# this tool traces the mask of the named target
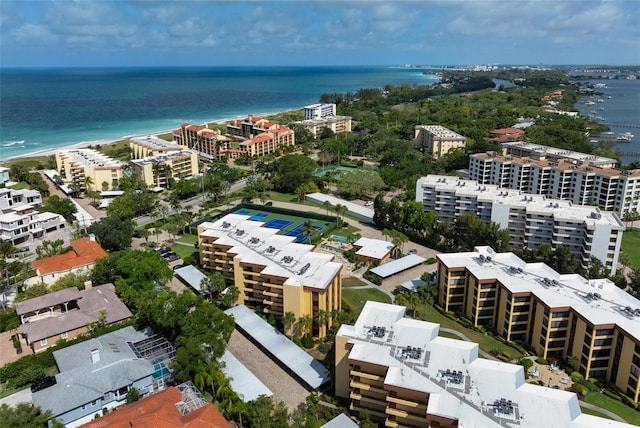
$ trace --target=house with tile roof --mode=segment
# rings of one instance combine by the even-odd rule
[[[230,428],[231,426],[214,405],[207,402],[193,384],[189,381],[175,387],[171,387],[106,415],[81,426],[81,428],[115,428],[124,427],[185,428]]]
[[[106,326],[122,322],[132,317],[132,313],[117,296],[113,284],[108,283],[92,288],[89,283],[86,289],[81,291],[76,288],[72,287],[20,302],[16,303],[16,313],[20,318],[21,324],[17,329],[34,353],[40,352],[62,340],[71,340],[89,331],[89,324],[99,322]]]
[[[29,279],[25,282],[27,286],[33,285],[39,283],[52,284],[62,276],[71,273],[81,273],[86,272],[91,269],[96,261],[107,256],[107,254],[95,240],[93,236],[76,239],[70,242],[72,250],[66,253],[40,259],[33,261],[32,265],[36,270],[37,275]]]

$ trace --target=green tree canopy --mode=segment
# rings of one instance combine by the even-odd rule
[[[310,182],[313,172],[317,169],[317,164],[311,159],[303,155],[291,154],[284,156],[276,161],[274,167],[274,175],[273,182],[275,189],[281,192],[292,193],[299,185]]]
[[[352,199],[358,197],[368,196],[380,190],[386,185],[376,170],[357,169],[343,175],[339,180],[337,184],[337,187],[342,197],[346,199]]]
[[[99,244],[107,251],[119,251],[130,247],[132,240],[132,236],[134,229],[134,223],[130,219],[107,216],[92,224],[88,229],[89,232],[94,234]]]
[[[71,199],[65,198],[61,198],[56,195],[51,195],[47,200],[40,208],[40,212],[51,212],[59,214],[63,216],[67,221],[71,222],[75,219],[73,215],[77,212],[77,208],[73,203]]]

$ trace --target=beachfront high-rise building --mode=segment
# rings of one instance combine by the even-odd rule
[[[616,212],[618,216],[623,217],[627,214],[640,213],[640,170],[622,170],[611,167],[610,160],[598,156],[575,154],[573,158],[562,158],[543,156],[538,151],[536,158],[528,157],[519,157],[511,154],[501,155],[493,152],[470,155],[469,164],[469,177],[481,184],[499,184],[502,188],[514,189],[551,198],[569,200],[576,204],[596,204],[604,210]]]
[[[196,151],[205,157],[217,160],[221,159],[225,157],[232,158],[237,158],[236,152],[239,151],[232,148],[229,138],[221,134],[219,130],[210,129],[205,126],[193,125],[185,122],[181,127],[173,132],[174,141],[178,144]]]
[[[588,267],[591,263],[591,256],[598,258],[612,275],[615,274],[621,245],[624,226],[616,214],[611,212],[603,212],[596,207],[574,204],[570,201],[551,199],[514,190],[504,189],[494,185],[484,185],[472,180],[465,180],[449,176],[428,175],[416,181],[416,201],[422,204],[426,212],[434,211],[438,213],[440,221],[453,221],[461,215],[474,214],[482,221],[498,223],[501,228],[508,229],[512,247],[519,249],[526,247],[535,248],[546,243],[553,248],[563,246],[576,256],[583,267]]]
[[[244,139],[252,138],[260,134],[279,127],[280,125],[258,116],[252,115],[248,115],[246,118],[233,120],[227,123],[227,134],[233,136],[240,137]]]
[[[308,105],[303,108],[304,112],[304,116],[305,120],[312,120],[322,119],[328,117],[336,116],[336,104],[332,103],[320,103],[316,104]]]
[[[110,190],[117,186],[118,182],[123,174],[123,163],[113,159],[93,149],[67,149],[56,151],[55,155],[56,159],[57,169],[66,184],[76,183],[85,189],[85,184],[90,189]]]
[[[609,426],[623,427],[627,425],[581,413],[576,393],[534,385],[525,381],[523,366],[478,357],[478,344],[439,336],[439,324],[404,318],[406,307],[368,301],[354,325],[343,324],[335,336],[335,395],[350,400],[349,409],[355,413],[365,411],[382,427],[501,427],[508,426],[525,428],[557,426],[583,428]]]
[[[492,326],[506,340],[530,345],[541,357],[561,359],[573,355],[579,362],[579,369],[586,377],[605,379],[614,384],[635,401],[640,398],[640,301],[618,287],[608,279],[588,279],[576,274],[561,275],[543,263],[526,263],[512,253],[497,253],[489,247],[477,247],[473,252],[439,254],[437,271],[438,303],[447,311],[451,311],[467,318],[476,326]]]
[[[437,159],[445,155],[451,150],[455,148],[464,148],[466,144],[466,137],[444,127],[439,125],[416,125],[414,131],[414,144],[417,149],[432,153],[433,157]]]
[[[205,270],[221,272],[228,285],[235,285],[240,292],[237,303],[253,308],[260,307],[265,315],[272,314],[279,318],[289,311],[298,319],[308,316],[312,322],[311,331],[315,337],[324,337],[331,324],[331,319],[325,325],[318,322],[318,313],[328,314],[341,308],[341,276],[342,264],[335,262],[333,255],[314,252],[312,245],[296,243],[296,238],[279,234],[279,229],[265,227],[265,223],[258,221],[252,221],[248,215],[230,214],[213,222],[203,222],[198,227],[198,240],[201,262]]]
[[[161,155],[166,155],[171,153],[180,151],[184,149],[181,145],[152,136],[146,136],[142,137],[136,137],[129,140],[130,155],[132,160]]]
[[[198,175],[199,172],[198,155],[194,152],[190,150],[179,150],[153,156],[146,157],[142,159],[136,159],[131,161],[132,169],[135,174],[150,187],[163,187],[168,188],[170,185],[170,180],[188,179]]]
[[[351,124],[352,118],[348,116],[336,116],[336,104],[312,104],[304,107],[304,115],[305,119],[301,121],[293,121],[290,125],[306,129],[312,134],[314,138],[318,137],[324,129],[329,129],[336,134],[346,132],[351,132]]]

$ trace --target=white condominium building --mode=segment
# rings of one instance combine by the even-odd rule
[[[609,158],[548,146],[518,141],[520,142],[506,142],[501,144],[504,155],[511,155],[531,158],[537,160],[567,160],[578,165],[589,165],[604,168],[613,168],[617,164],[615,159]]]
[[[608,167],[599,167],[588,164],[588,159],[578,162],[574,160],[562,159],[550,160],[499,154],[492,152],[471,155],[469,163],[469,178],[477,181],[481,184],[498,184],[502,187],[545,196],[551,198],[568,200],[576,204],[595,204],[607,211],[614,211],[621,217],[628,213],[640,213],[640,170],[624,170]],[[591,159],[599,164],[598,159],[606,158]]]
[[[453,149],[460,147],[465,147],[466,143],[466,137],[444,127],[439,125],[415,125],[414,141],[415,147],[426,152],[431,152],[434,158],[437,159],[443,156]]]
[[[336,116],[336,104],[332,103],[328,103],[322,104],[321,103],[309,105],[304,107],[304,114],[305,120],[317,119],[321,119],[327,117]]]
[[[153,136],[146,136],[142,137],[137,137],[129,139],[129,143],[131,155],[131,159],[140,159],[153,156],[164,155],[171,153],[180,151],[184,149],[184,147],[174,142],[167,141]]]
[[[356,414],[365,410],[380,427],[456,427],[495,428],[508,426],[524,428],[533,427],[622,427],[626,424],[581,413],[579,402],[575,393],[531,384],[526,381],[523,366],[480,358],[478,344],[439,336],[440,324],[404,318],[406,307],[368,301],[354,325],[342,324],[335,337],[335,381],[336,395],[348,399],[350,410]]]
[[[416,186],[416,201],[421,202],[425,210],[438,212],[440,221],[452,221],[463,214],[474,214],[483,221],[496,223],[509,231],[512,246],[518,250],[524,247],[535,248],[545,243],[554,248],[564,246],[577,256],[583,267],[588,267],[592,256],[596,257],[604,264],[611,275],[615,274],[621,245],[624,226],[616,214],[609,212],[602,212],[597,207],[577,205],[567,201],[546,198],[540,195],[533,195],[492,185],[485,185],[473,180],[465,180],[449,176],[429,175],[418,180]]]

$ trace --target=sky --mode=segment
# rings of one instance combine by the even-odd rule
[[[543,65],[586,64],[640,65],[640,0],[423,0],[419,1],[403,0],[227,1],[149,0],[0,0],[0,67],[194,66],[359,65],[428,65],[519,64]]]

